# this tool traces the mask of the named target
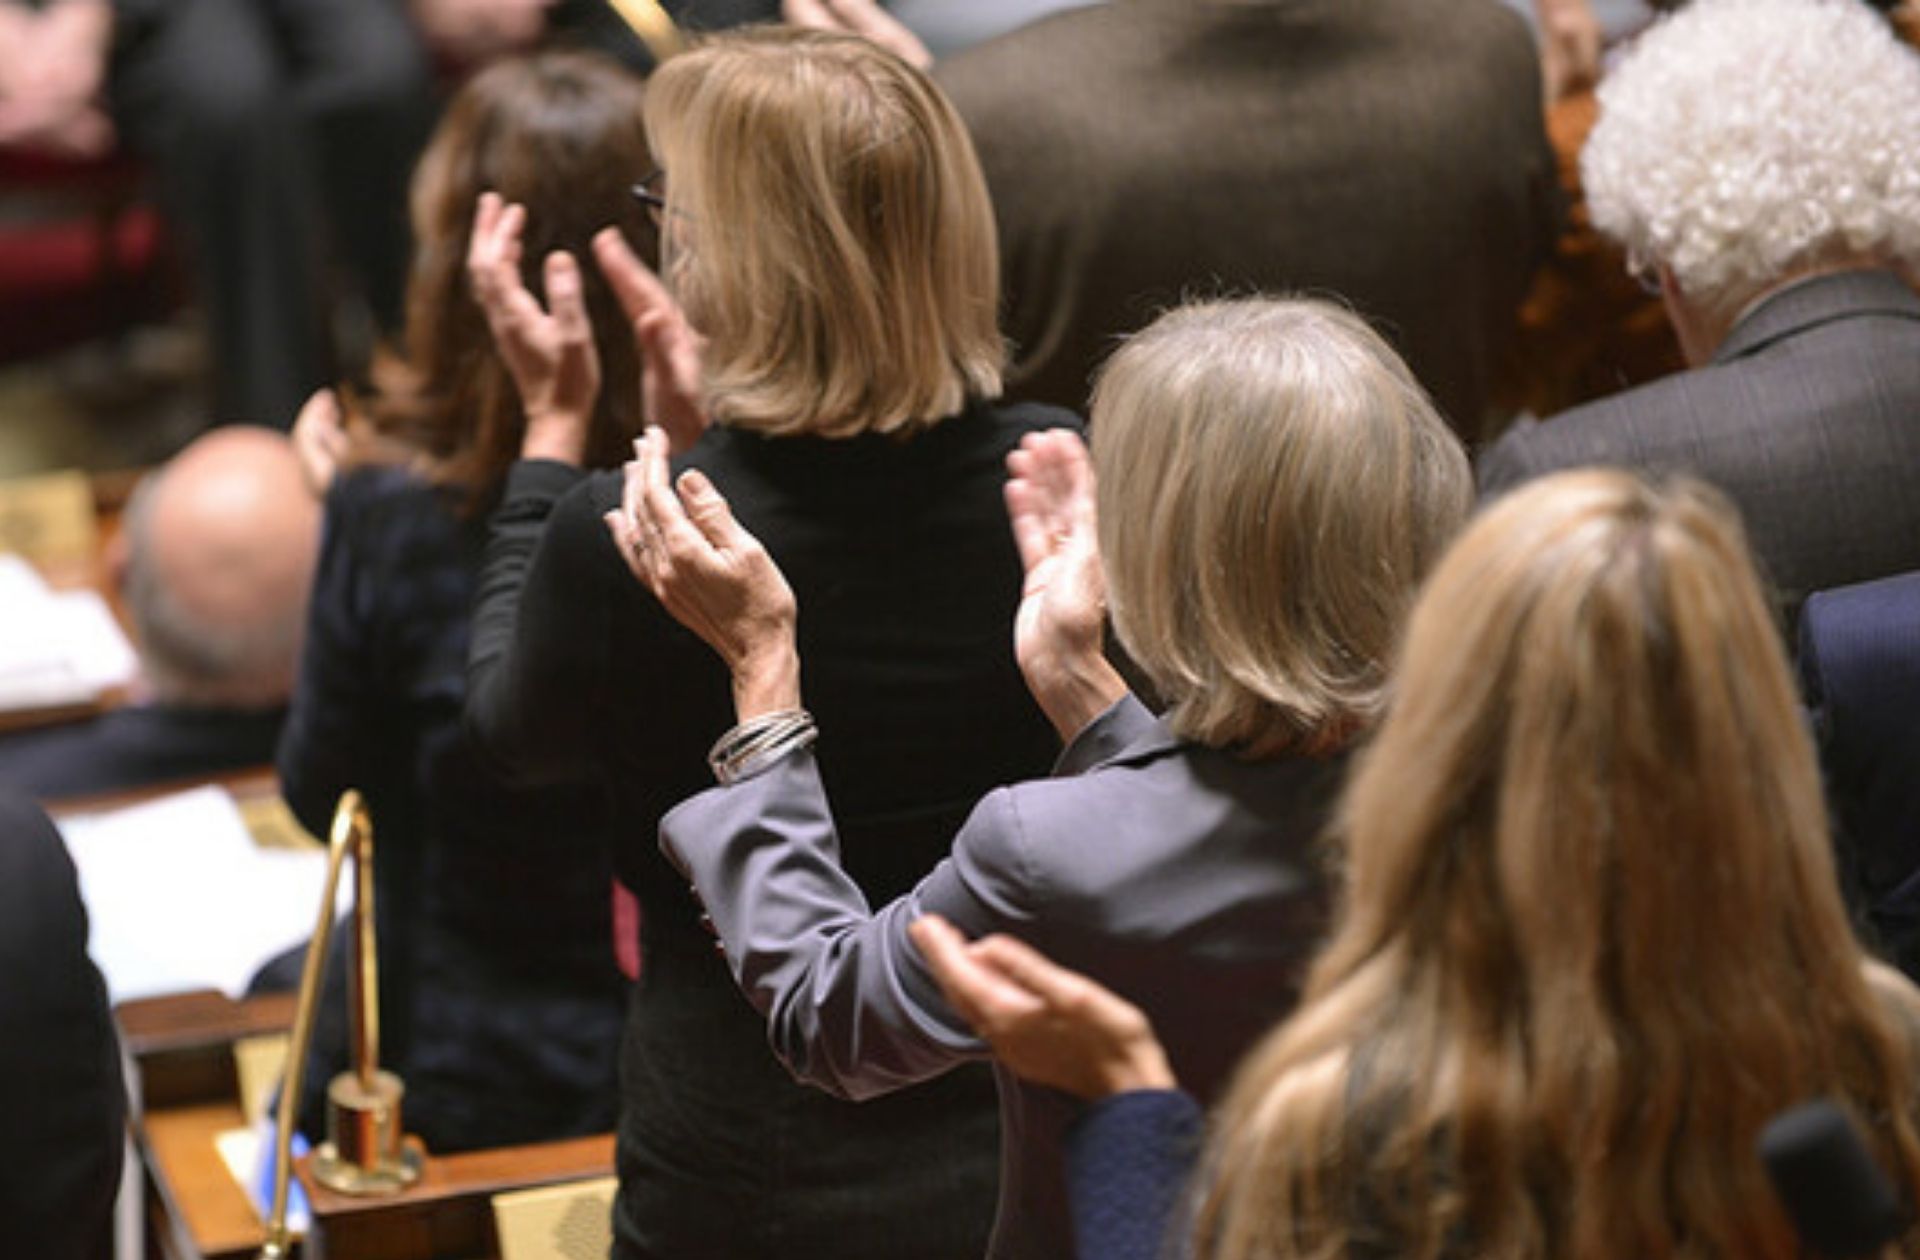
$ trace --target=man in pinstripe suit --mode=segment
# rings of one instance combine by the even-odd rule
[[[1691,369],[1539,423],[1525,422],[1483,453],[1478,469],[1483,496],[1554,470],[1596,463],[1689,474],[1717,484],[1740,507],[1757,555],[1790,619],[1810,592],[1920,567],[1920,302],[1901,270],[1920,254],[1920,185],[1910,166],[1920,147],[1920,62],[1867,6],[1831,0],[1701,0],[1649,34],[1602,87],[1600,116],[1582,163],[1595,224],[1618,238],[1659,288]]]

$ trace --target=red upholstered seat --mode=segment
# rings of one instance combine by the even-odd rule
[[[124,329],[132,323],[164,312],[177,297],[177,286],[164,259],[164,238],[157,213],[144,199],[142,170],[136,162],[118,154],[95,160],[72,160],[28,153],[0,152],[0,363],[11,362]]]

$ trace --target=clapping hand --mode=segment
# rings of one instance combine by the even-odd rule
[[[505,203],[497,193],[485,192],[479,198],[467,259],[470,287],[484,313],[496,348],[518,388],[527,422],[521,453],[524,458],[548,458],[579,465],[584,459],[591,420],[601,385],[601,367],[586,308],[578,262],[561,250],[548,255],[543,268],[549,311],[543,309],[521,280],[525,207]]]
[[[631,250],[616,229],[608,228],[594,238],[595,258],[631,323],[643,366],[642,412],[648,423],[663,427],[674,451],[684,451],[696,443],[708,424],[702,394],[701,354],[704,342],[687,321],[684,312],[662,282]]]
[[[1069,430],[1052,430],[1027,436],[1009,456],[1005,500],[1026,579],[1015,623],[1015,655],[1032,693],[1065,742],[1125,693],[1125,683],[1105,659],[1102,646],[1107,591],[1097,541],[1094,476],[1084,442]]]
[[[1090,979],[1054,964],[1027,945],[1011,937],[996,935],[969,943],[943,918],[929,915],[916,920],[909,932],[952,1006],[992,1048],[1001,1061],[1023,1078],[1091,1100],[1131,1090],[1172,1088],[1176,1081],[1144,1012]]]
[[[667,435],[652,425],[636,445],[636,459],[626,464],[623,505],[603,518],[628,567],[670,614],[717,651],[732,673],[739,721],[799,706],[799,662],[795,643],[796,603],[785,578],[759,541],[736,521],[727,502],[700,471],[689,470],[673,485],[669,481]]]

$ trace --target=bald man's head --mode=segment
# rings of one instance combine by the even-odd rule
[[[227,427],[204,434],[140,486],[125,515],[128,549],[125,594],[149,681],[159,701],[213,707],[265,707],[284,702],[291,690],[318,544],[320,510],[303,481],[292,445],[283,434],[259,428]]]

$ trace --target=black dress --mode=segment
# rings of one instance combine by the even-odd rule
[[[598,777],[614,794],[619,878],[640,897],[643,964],[623,1043],[616,1256],[979,1257],[996,1202],[995,1090],[985,1068],[965,1070],[870,1103],[848,1104],[794,1083],[772,1057],[762,1021],[736,990],[684,884],[656,849],[657,820],[670,807],[712,782],[703,754],[733,720],[728,674],[716,655],[662,611],[616,555],[601,517],[619,503],[619,474],[584,475],[559,463],[523,462],[513,470],[495,521],[476,618],[468,717],[485,745],[514,772],[536,782]],[[819,762],[838,811],[846,869],[877,904],[903,893],[938,860],[974,802],[993,786],[1045,774],[1058,744],[1020,679],[1010,641],[1022,577],[1002,501],[1005,456],[1025,433],[1080,423],[1057,408],[977,404],[916,437],[768,438],[716,427],[675,465],[702,468],[779,563],[797,595],[805,703],[820,718]]]
[[[285,797],[307,828],[324,837],[340,792],[352,786],[365,794],[374,826],[381,961],[382,1058],[406,1079],[405,1124],[438,1153],[609,1131],[615,1119],[616,1050],[626,985],[613,961],[605,799],[591,788],[527,791],[508,787],[477,755],[461,721],[471,606],[485,542],[485,514],[462,520],[450,495],[392,467],[343,474],[329,496],[300,679],[277,759]],[[302,1106],[303,1129],[321,1132],[325,1083],[345,1066],[344,975],[337,949]]]

